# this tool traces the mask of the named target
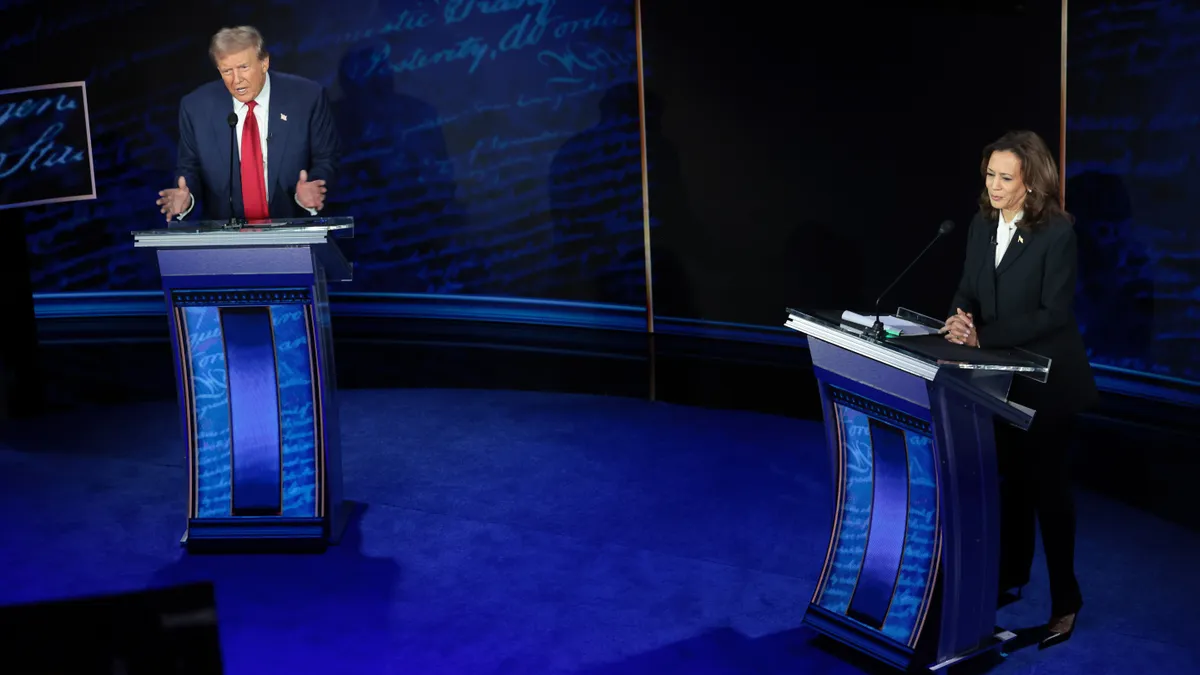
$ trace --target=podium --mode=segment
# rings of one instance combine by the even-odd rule
[[[191,552],[320,550],[337,543],[351,508],[343,499],[335,368],[327,290],[328,281],[350,281],[352,270],[335,239],[353,236],[353,218],[309,218],[252,222],[231,227],[224,221],[171,223],[168,228],[133,232],[135,247],[155,250],[167,308],[188,472],[186,530],[181,541]]]
[[[842,312],[788,310],[786,326],[806,335],[821,396],[827,440],[832,456],[834,507],[830,539],[817,585],[802,622],[816,631],[903,671],[935,671],[995,648],[1016,635],[995,626],[999,577],[999,491],[994,429],[998,420],[1027,430],[1035,411],[1006,400],[1014,376],[1046,381],[1050,360],[1021,350],[987,350],[951,344],[935,331],[945,323],[901,309],[884,324],[891,328],[879,338],[864,325],[844,318]]]

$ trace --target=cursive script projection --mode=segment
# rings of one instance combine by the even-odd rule
[[[1080,288],[1077,309],[1093,362],[1200,381],[1200,314],[1194,310],[1200,295],[1200,236],[1191,224],[1196,207],[1194,186],[1200,174],[1194,159],[1200,144],[1200,92],[1195,87],[1193,74],[1200,61],[1200,11],[1190,5],[1162,0],[1117,0],[1085,11],[1070,7],[1068,77],[1072,83],[1067,102],[1066,206],[1075,215],[1080,259]]]
[[[200,517],[214,517],[229,516],[232,500],[232,435],[227,374],[219,307],[184,307],[184,331],[188,344],[187,352],[191,359],[191,397],[194,402],[191,426],[195,435],[193,440],[194,456],[187,458],[194,463],[196,487],[196,514]]]
[[[317,489],[316,473],[317,467],[316,426],[313,390],[313,373],[307,324],[304,317],[305,309],[300,305],[277,305],[270,308],[273,333],[275,337],[275,356],[280,407],[280,422],[283,481],[282,515],[298,517],[314,517],[316,513]]]
[[[554,74],[547,80],[551,83],[576,84],[587,81],[597,73],[613,68],[624,69],[634,65],[632,56],[618,52],[615,53],[603,47],[585,47],[578,53],[568,45],[562,51],[546,50],[539,53],[539,62],[549,67]]]
[[[272,18],[268,41],[274,70],[299,74],[326,84],[344,148],[341,178],[330,190],[327,214],[355,216],[355,282],[336,285],[339,291],[465,293],[641,304],[645,302],[641,200],[641,167],[632,0],[492,0],[422,0],[351,12],[328,2],[297,0]],[[86,205],[53,205],[25,213],[37,292],[64,290],[154,289],[157,273],[127,246],[128,229],[159,225],[153,195],[169,181],[175,164],[179,98],[216,75],[205,62],[204,36],[158,38],[152,29],[137,52],[90,48],[100,40],[83,29],[70,35],[74,45],[92,55],[89,81],[111,93],[92,115],[99,200]],[[148,17],[129,16],[150,26],[163,16],[148,8]],[[180,64],[197,64],[187,79],[178,76]],[[138,82],[155,81],[154,88],[127,84],[132,74]],[[236,5],[217,2],[214,13]]]
[[[41,204],[54,201],[67,201],[93,197],[95,193],[89,147],[85,89],[82,82],[0,92],[0,208]]]
[[[869,417],[862,412],[838,403],[836,408],[841,438],[841,477],[844,493],[841,497],[841,512],[837,514],[837,539],[824,584],[820,589],[816,603],[825,609],[838,614],[846,614],[857,586],[868,539],[873,492],[872,452]]]
[[[937,543],[938,499],[935,469],[936,461],[932,439],[926,435],[907,430],[905,436],[908,464],[909,490],[905,536],[900,570],[897,578],[894,596],[882,629],[884,634],[902,643],[907,642],[918,627],[924,599],[931,593],[936,571],[935,556]]]
[[[43,15],[34,15],[27,21],[23,21],[16,17],[11,21],[5,20],[4,27],[13,31],[0,34],[0,54],[6,51],[34,43],[40,40],[57,39],[61,34],[106,21],[120,20],[125,15],[136,10],[142,10],[151,0],[113,0],[105,3],[82,3],[68,11],[64,11],[58,6]],[[15,10],[19,12],[28,8],[11,6],[12,3],[0,3],[0,11],[7,12]]]
[[[442,3],[423,15],[412,9],[400,37],[369,40],[348,50],[341,69],[340,129],[357,129],[346,167],[361,177],[344,197],[355,204],[357,217],[375,220],[380,227],[360,228],[355,287],[368,290],[446,293],[490,293],[638,304],[644,302],[639,137],[636,96],[617,106],[602,105],[614,90],[622,90],[636,77],[630,3],[578,3],[566,8],[551,2]],[[584,70],[567,58],[567,64],[585,75],[568,84],[555,79],[569,72],[559,63],[541,58],[542,53],[606,50],[612,58],[596,57]],[[568,31],[553,30],[564,22],[575,22]],[[454,77],[455,87],[444,86],[445,77]]]

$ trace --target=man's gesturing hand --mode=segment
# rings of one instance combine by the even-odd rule
[[[301,206],[310,209],[319,210],[323,208],[326,191],[325,180],[308,181],[307,172],[303,169],[299,175],[299,181],[296,186],[296,197]]]
[[[191,200],[191,194],[184,177],[180,176],[177,182],[177,187],[158,192],[160,198],[155,202],[160,208],[161,213],[165,214],[165,220],[168,222],[189,208]]]

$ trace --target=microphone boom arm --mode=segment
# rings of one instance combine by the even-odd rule
[[[227,118],[227,122],[230,128],[230,153],[229,176],[229,220],[225,227],[232,228],[240,227],[243,223],[236,215],[234,209],[233,189],[234,183],[233,179],[234,175],[234,163],[237,156],[236,137],[236,127],[238,120],[236,112],[231,112]]]
[[[873,315],[875,319],[873,324],[863,335],[868,338],[880,341],[885,340],[886,330],[881,320],[879,311],[882,300],[896,285],[942,236],[953,230],[955,224],[951,221],[946,221],[941,224],[936,235],[908,265],[878,297],[875,302]]]

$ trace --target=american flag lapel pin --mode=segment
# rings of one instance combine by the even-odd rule
[[[281,113],[280,116],[281,120],[286,122],[287,121],[287,117],[286,114]]]

